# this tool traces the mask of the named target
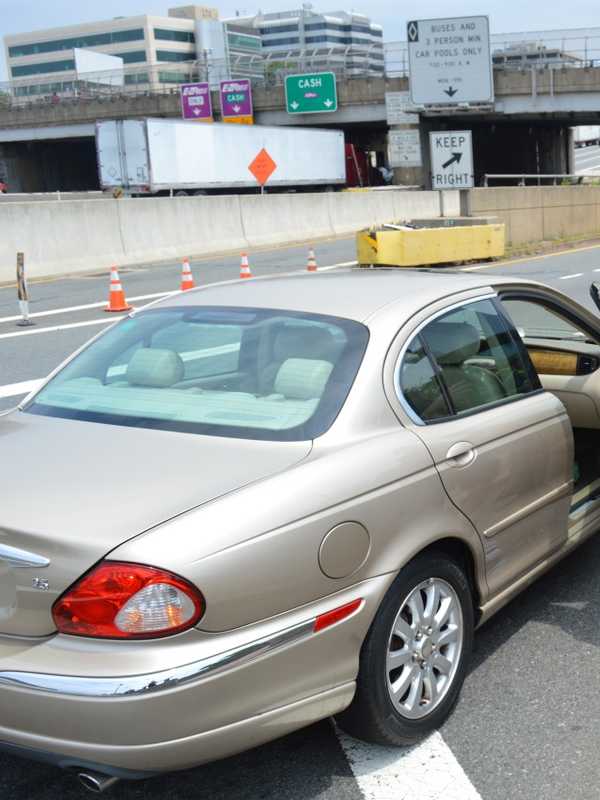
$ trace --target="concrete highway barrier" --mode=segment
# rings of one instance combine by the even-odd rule
[[[25,253],[29,278],[91,272],[109,268],[111,264],[123,265],[188,256],[202,256],[262,246],[291,244],[350,234],[367,226],[403,218],[440,216],[440,195],[434,191],[383,191],[211,196],[173,198],[113,199],[0,204],[0,283],[13,282],[15,255],[19,250]],[[448,192],[445,201],[446,213],[458,204],[458,192]]]
[[[494,216],[506,225],[507,244],[518,245],[548,240],[600,234],[600,186],[569,186],[547,187],[495,187],[474,189],[471,193],[471,208],[474,216]]]
[[[289,241],[305,241],[312,238],[324,238],[333,236],[329,211],[329,193],[292,193],[288,194],[250,195],[239,196],[243,231],[249,248],[270,245],[284,244]]]

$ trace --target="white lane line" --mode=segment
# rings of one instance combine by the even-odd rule
[[[219,355],[227,354],[239,350],[240,346],[239,342],[218,346],[202,350],[190,351],[180,353],[181,358],[185,362],[205,359]],[[10,397],[28,394],[42,385],[46,378],[41,378],[0,386],[0,399]],[[126,374],[127,369],[127,365],[119,365],[109,368],[107,373],[107,377],[113,377]]]
[[[28,335],[32,335],[59,331],[73,328],[105,324],[116,321],[115,319],[108,318],[40,328],[34,328],[0,334],[0,339],[5,339]],[[57,313],[66,313],[70,310],[79,310],[86,307],[91,308],[106,306],[106,301],[85,306],[73,307],[69,309],[54,310],[47,312],[39,312],[29,315],[31,317]],[[177,294],[178,290],[169,292],[146,295],[128,298],[132,302],[145,299],[158,299]],[[318,268],[318,271],[326,271],[344,267],[357,265],[355,260]],[[230,284],[238,282],[238,278],[226,281],[222,281],[204,284],[206,287]],[[307,270],[302,269],[279,274],[280,277],[298,274],[310,274]],[[267,279],[273,277],[277,277],[277,273],[257,276],[253,276],[254,280]],[[0,318],[0,322],[21,320],[21,316]]]
[[[24,330],[0,334],[0,339],[4,339],[13,338],[21,336],[33,335],[89,326],[94,326],[106,324],[117,321],[117,319],[108,317],[104,319],[85,321],[60,325],[41,328],[31,328]]]
[[[81,305],[62,308],[30,313],[29,318],[36,318],[46,316],[65,314],[78,311],[104,307],[107,305],[107,300]],[[169,292],[163,292],[150,294],[127,298],[129,302],[133,302],[160,298],[179,293],[176,290]],[[6,323],[20,320],[22,318],[21,314],[0,318],[0,323]]]
[[[79,311],[105,307],[107,304],[107,300],[97,302],[31,313],[29,315],[30,318],[36,318],[54,315],[66,314]],[[131,297],[127,298],[129,302],[133,302],[156,299],[178,294],[178,290],[174,291],[161,292]],[[325,271],[332,270],[337,268],[356,265],[357,261],[347,261],[329,266],[319,267],[317,271]],[[23,317],[20,315],[11,315],[13,316],[0,317],[0,324],[18,321]],[[261,277],[272,277],[270,276],[259,276]],[[208,286],[213,284],[207,283]]]
[[[440,735],[437,731],[416,747],[404,749],[372,745],[353,739],[338,731],[340,741],[360,790],[365,800],[483,800]]]
[[[37,389],[45,379],[39,379],[35,380],[32,380],[0,386],[0,398],[6,398],[15,396],[28,394],[35,389]]]
[[[322,267],[318,267],[318,271],[323,272],[321,271],[325,271],[332,270],[338,268],[352,266],[357,266],[357,260],[351,260],[353,261],[342,262],[329,266]]]
[[[566,280],[583,276],[584,273],[579,272],[581,273],[576,273],[562,276],[558,276],[560,280]]]

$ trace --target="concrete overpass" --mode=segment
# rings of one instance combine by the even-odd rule
[[[494,69],[496,103],[493,108],[423,110],[420,115],[423,168],[396,171],[397,182],[427,185],[429,172],[427,145],[429,131],[465,127],[473,131],[475,161],[478,180],[485,173],[561,173],[573,171],[572,152],[568,130],[570,126],[597,123],[600,119],[600,67],[565,67],[558,69]],[[0,109],[0,159],[9,165],[24,191],[97,188],[93,134],[95,120],[152,116],[176,117],[180,115],[179,91],[175,88],[164,94],[114,95],[90,99],[62,100],[56,104],[36,103]],[[253,87],[256,120],[258,124],[320,126],[343,128],[349,140],[366,149],[385,151],[388,129],[385,107],[385,92],[408,90],[408,78],[363,77],[343,80],[338,83],[339,110],[330,114],[289,116],[286,112],[283,86]],[[215,95],[212,107],[220,107]]]

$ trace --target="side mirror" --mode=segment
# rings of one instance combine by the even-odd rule
[[[600,312],[600,283],[592,282],[590,286],[590,295],[595,304]]]

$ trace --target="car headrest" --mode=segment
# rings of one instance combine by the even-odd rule
[[[458,365],[478,354],[481,342],[479,331],[472,325],[466,323],[434,321],[424,330],[423,334],[437,361],[440,366]]]
[[[168,387],[182,380],[184,375],[184,365],[180,356],[174,351],[166,349],[140,348],[133,355],[128,365],[126,375],[128,383],[132,385],[160,388]]]
[[[281,365],[275,379],[274,389],[275,393],[280,394],[289,399],[306,400],[320,398],[324,390],[334,365],[327,361],[314,359],[290,358]]]
[[[290,358],[332,359],[336,351],[336,343],[334,337],[327,329],[315,326],[301,325],[286,325],[276,334],[273,347],[275,361],[284,361]]]

